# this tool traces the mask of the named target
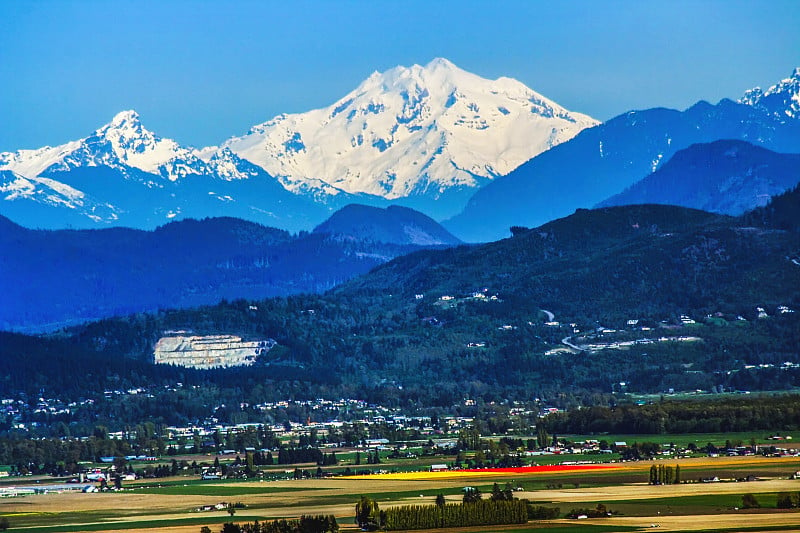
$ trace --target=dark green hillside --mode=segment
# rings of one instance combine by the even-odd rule
[[[83,326],[62,335],[58,342],[69,342],[75,352],[110,358],[127,357],[147,362],[162,331],[189,327],[200,333],[233,333],[273,338],[280,344],[252,369],[181,373],[183,383],[216,384],[223,404],[227,393],[241,401],[256,402],[295,394],[312,397],[354,397],[396,405],[453,405],[467,397],[493,401],[540,398],[562,403],[590,401],[594,394],[625,391],[655,393],[670,390],[790,389],[800,383],[800,311],[800,282],[800,267],[790,260],[800,251],[800,233],[751,226],[738,219],[670,206],[630,206],[579,212],[535,229],[515,228],[516,236],[490,244],[420,252],[400,257],[326,294],[269,299],[253,303],[241,300],[210,307],[107,320]],[[10,381],[31,388],[47,382],[49,367],[40,365],[22,381]],[[136,366],[139,381],[163,381],[163,370]],[[122,374],[119,378],[135,385],[136,376]],[[84,390],[93,384],[80,383],[75,389]],[[36,340],[30,350],[43,350]]]
[[[578,211],[573,215],[527,231],[516,230],[516,237],[472,248],[464,247],[433,253],[423,252],[399,258],[336,290],[340,295],[356,289],[403,291],[404,296],[422,292],[434,297],[470,292],[484,287],[515,300],[528,312],[542,307],[574,320],[597,320],[607,323],[644,316],[657,320],[666,319],[686,312],[751,314],[756,305],[781,305],[797,299],[800,282],[800,270],[785,258],[798,250],[798,235],[777,231],[745,228],[735,219],[679,207],[650,205]]]
[[[746,214],[742,218],[746,223],[761,227],[765,227],[796,232],[800,232],[800,185],[784,193],[773,198],[768,205],[754,210]]]
[[[0,216],[0,329],[42,331],[80,322],[143,311],[214,304],[222,299],[248,298],[255,299],[305,292],[323,292],[394,257],[423,247],[406,243],[383,243],[352,238],[344,239],[320,233],[302,233],[294,236],[285,231],[234,218],[175,221],[151,231],[117,228],[94,230],[33,230],[21,227]],[[363,225],[381,223],[387,232],[391,230],[394,221],[375,217]]]

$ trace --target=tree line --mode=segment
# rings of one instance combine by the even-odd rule
[[[225,523],[219,533],[336,533],[340,530],[334,515],[321,515],[305,516],[305,515],[295,520],[287,520],[283,519],[261,522],[257,521],[250,523],[239,524],[235,523]],[[207,525],[201,528],[200,533],[213,533]]]
[[[661,465],[652,465],[649,474],[649,484],[654,485],[681,484],[681,478],[680,465],[677,465],[673,468],[672,466],[660,464]]]
[[[760,397],[727,398],[716,400],[684,400],[666,401],[645,405],[598,406],[550,414],[541,422],[549,433],[564,433],[587,434],[597,433],[638,434],[666,434],[736,432],[758,430],[795,429],[800,427],[800,394],[788,394]]]
[[[437,505],[410,505],[394,507],[381,511],[377,501],[363,495],[356,505],[356,523],[361,529],[370,530],[383,529],[391,531],[398,530],[426,529],[526,523],[528,519],[528,504],[527,500],[504,499],[478,500],[467,503],[448,504],[437,497]]]

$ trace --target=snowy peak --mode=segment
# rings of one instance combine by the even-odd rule
[[[203,174],[202,164],[191,149],[181,147],[175,140],[161,138],[143,126],[137,113],[131,109],[117,114],[111,122],[97,130],[92,136],[86,139],[86,143],[89,148],[98,147],[96,154],[102,162],[110,166],[125,165],[153,174],[158,174],[172,181],[190,174]]]
[[[135,128],[140,128],[141,126],[139,114],[134,110],[126,110],[120,112],[115,115],[110,123],[105,127],[121,128],[130,125]]]
[[[738,102],[762,109],[781,119],[800,119],[800,67],[796,67],[789,78],[785,78],[765,91],[758,87],[746,91]]]
[[[204,160],[208,166],[218,178],[227,181],[246,179],[259,176],[264,171],[250,163],[240,158],[227,147],[224,148],[210,147],[195,152],[197,156]]]
[[[209,175],[227,181],[252,177],[263,171],[242,159],[226,148],[210,147],[198,150],[182,146],[172,139],[163,138],[146,128],[135,111],[128,110],[119,113],[108,123],[94,131],[90,136],[58,146],[0,154],[0,169],[8,169],[28,178],[66,172],[80,168],[104,166],[118,170],[127,178],[131,178],[138,170],[152,176],[142,178],[152,186],[161,179],[174,182],[189,176]]]
[[[129,110],[117,114],[111,121],[86,138],[58,146],[0,154],[0,167],[12,170],[26,177],[31,178],[56,172],[65,172],[83,167],[105,166],[119,170],[127,176],[132,168],[160,176],[173,181],[188,174],[200,172],[201,161],[194,155],[192,150],[181,146],[171,139],[163,139],[144,127],[135,111]]]
[[[330,187],[352,193],[366,193],[393,199],[415,196],[439,196],[451,189],[472,189],[495,177],[509,172],[525,161],[597,123],[588,116],[572,113],[517,81],[509,78],[489,80],[462,70],[446,59],[438,58],[425,65],[399,66],[382,73],[374,72],[354,90],[329,107],[301,114],[281,115],[252,128],[247,135],[227,141],[224,146],[279,178],[286,187],[294,191]]]
[[[438,58],[423,66],[415,64],[410,67],[398,66],[383,73],[375,72],[356,89],[354,93],[362,93],[379,86],[386,92],[400,91],[422,86],[441,93],[453,88],[460,82],[480,80],[480,78],[459,68],[444,58]]]
[[[63,225],[70,216],[70,222],[82,227],[89,219],[93,223],[116,224],[124,217],[137,217],[147,225],[171,219],[184,213],[217,214],[214,210],[206,213],[208,199],[214,197],[226,202],[234,202],[233,189],[240,192],[240,199],[249,201],[242,208],[233,207],[235,214],[248,214],[248,205],[271,205],[273,198],[247,198],[245,191],[269,191],[274,196],[293,197],[276,184],[271,188],[263,182],[272,180],[262,169],[242,159],[226,148],[211,147],[198,150],[182,146],[173,140],[161,137],[144,127],[137,112],[129,110],[117,114],[112,120],[85,138],[58,146],[4,153],[0,153],[0,200],[8,201],[2,207],[6,213],[13,210],[19,220],[26,220],[36,226],[53,227],[59,219]],[[248,178],[253,178],[251,187],[240,183]],[[262,209],[265,217],[271,217],[271,210]],[[62,217],[51,208],[62,208]],[[184,187],[187,177],[194,186]]]

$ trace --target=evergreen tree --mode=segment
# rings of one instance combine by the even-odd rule
[[[791,495],[789,492],[780,492],[777,496],[777,500],[776,507],[782,509],[789,509],[793,507],[793,503]]]
[[[478,488],[474,487],[466,487],[464,490],[463,503],[474,503],[482,500],[482,493]]]
[[[547,447],[549,438],[546,429],[543,425],[539,424],[537,427],[537,437],[536,441],[537,441],[538,448],[542,449]]]
[[[756,498],[752,493],[747,493],[742,496],[742,508],[747,509],[760,508],[760,504]]]
[[[496,484],[496,481],[493,485],[491,497],[490,497],[492,501],[502,501],[505,499],[503,494],[497,482]]]

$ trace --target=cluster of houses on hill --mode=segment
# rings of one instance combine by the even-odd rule
[[[193,445],[189,440],[200,437],[203,446],[212,446],[216,443],[212,440],[215,435],[234,435],[245,432],[266,429],[279,439],[295,439],[313,434],[318,440],[327,441],[319,446],[326,448],[337,448],[346,444],[329,438],[337,434],[346,427],[355,424],[362,428],[366,434],[376,433],[372,429],[378,426],[399,429],[413,428],[420,436],[433,437],[442,434],[442,430],[431,425],[431,417],[423,416],[409,416],[394,414],[385,416],[376,414],[346,422],[335,420],[320,422],[309,421],[304,423],[290,422],[283,424],[266,425],[257,423],[249,423],[230,425],[192,425],[183,427],[171,426],[166,428],[166,438],[170,440],[169,447],[179,451],[192,449]],[[441,418],[440,423],[446,427],[448,431],[457,431],[471,427],[474,421],[471,417],[446,416]],[[361,444],[366,447],[382,449],[390,443],[386,438],[364,438]],[[221,454],[232,454],[248,450],[222,449]],[[181,447],[180,442],[185,442]]]
[[[94,398],[68,402],[57,398],[48,398],[42,397],[31,399],[24,397],[0,399],[0,416],[11,421],[9,429],[25,431],[31,427],[35,427],[42,423],[49,423],[63,419],[68,419],[77,411],[83,408],[89,408],[95,404]]]
[[[311,400],[285,400],[255,404],[241,403],[234,406],[239,410],[249,411],[257,418],[273,419],[278,422],[265,426],[278,438],[307,436],[312,433],[320,439],[349,425],[357,424],[367,432],[375,433],[380,427],[395,430],[412,430],[422,436],[434,436],[470,427],[474,418],[466,416],[439,416],[435,421],[429,416],[412,416],[397,408],[391,408],[357,399],[328,399],[320,398]],[[131,396],[154,398],[160,394],[181,391],[185,385],[179,382],[151,389],[141,387],[105,390],[101,397],[74,402],[66,402],[59,399],[42,397],[31,400],[24,396],[13,398],[0,398],[0,412],[10,423],[9,430],[28,431],[79,415],[79,410],[92,408],[99,402],[123,400]],[[224,405],[210,406],[208,416],[194,424],[181,427],[172,426],[160,431],[161,437],[173,441],[183,438],[193,441],[198,435],[204,443],[215,434],[235,434],[263,427],[263,423],[224,424],[215,415]],[[534,408],[514,401],[508,408],[511,415],[528,416],[545,415],[547,411],[530,411]],[[105,433],[110,439],[131,440],[137,437],[135,430],[125,431],[110,431]],[[475,407],[477,403],[474,399],[466,399],[462,402],[465,408]]]

